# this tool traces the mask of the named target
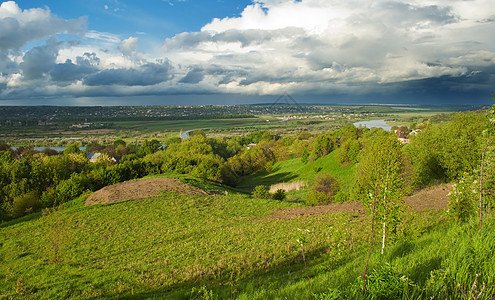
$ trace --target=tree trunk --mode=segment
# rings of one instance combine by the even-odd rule
[[[386,224],[387,223],[383,222],[383,230],[382,245],[381,253],[383,256],[384,252],[385,245],[386,231]]]
[[[371,229],[371,238],[368,255],[365,266],[364,271],[362,276],[363,280],[363,284],[362,293],[364,295],[366,291],[366,286],[367,280],[366,276],[367,269],[371,254],[373,244],[374,236],[374,225],[375,213],[375,209],[377,201],[377,191],[375,190],[374,200],[373,203],[372,210]]]

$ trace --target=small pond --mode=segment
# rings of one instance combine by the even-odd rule
[[[392,126],[388,125],[385,121],[386,120],[380,119],[382,120],[374,120],[362,121],[354,123],[352,124],[356,127],[362,127],[371,128],[375,127],[377,128],[381,128],[387,131],[390,131]]]

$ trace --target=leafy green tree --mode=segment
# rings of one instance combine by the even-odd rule
[[[338,162],[342,165],[346,165],[352,163],[356,163],[359,159],[359,155],[361,150],[361,146],[360,142],[356,139],[347,139],[343,141],[341,139],[341,145],[335,152],[335,157]]]
[[[449,193],[449,197],[448,212],[449,216],[459,222],[464,222],[470,219],[476,212],[476,198],[479,186],[478,187],[478,182],[473,175],[469,173],[465,173],[463,177],[455,183],[453,185],[452,189]]]
[[[385,246],[386,232],[395,233],[402,217],[403,209],[403,200],[405,188],[406,170],[400,144],[393,134],[380,133],[367,140],[364,147],[361,159],[357,167],[355,181],[353,189],[354,198],[361,200],[370,213],[371,221],[370,245],[369,247],[368,258],[365,265],[363,275],[364,282],[363,287],[363,294],[366,289],[366,276],[367,268],[375,236],[375,228],[377,223],[383,223],[382,246],[382,254]]]
[[[157,151],[161,145],[161,144],[158,140],[154,139],[153,139],[149,141],[146,138],[138,151],[138,155],[143,156],[148,155],[146,154],[151,154]]]
[[[114,141],[113,144],[116,147],[121,146],[125,147],[126,146],[126,142],[125,141],[121,139],[118,139]]]
[[[64,155],[66,155],[74,153],[79,153],[81,151],[79,147],[80,147],[80,145],[77,141],[66,146],[66,148],[63,152]]]
[[[313,150],[311,154],[311,159],[315,160],[324,156],[325,156],[334,150],[336,146],[335,138],[329,133],[324,133],[326,134],[319,135],[315,140]]]
[[[282,201],[286,199],[286,195],[285,190],[281,189],[279,189],[272,194],[272,199]]]
[[[482,151],[480,169],[479,197],[479,230],[481,233],[483,214],[483,210],[485,205],[483,200],[483,193],[485,189],[490,189],[495,187],[493,178],[495,178],[494,174],[493,162],[493,150],[490,146],[492,136],[495,132],[495,105],[491,105],[493,106],[488,109],[488,120],[487,129],[485,132],[488,136],[486,143]],[[485,169],[489,170],[488,174],[488,180],[484,180],[485,173]],[[492,95],[493,100],[495,100],[495,95]],[[487,184],[490,187],[486,188]],[[485,158],[492,158],[487,160]]]
[[[451,120],[438,126],[433,126],[424,130],[411,140],[411,144],[405,148],[408,158],[411,160],[414,172],[414,176],[413,181],[418,188],[432,183],[439,180],[451,181],[461,178],[465,172],[471,172],[479,166],[483,147],[486,140],[483,136],[483,132],[486,127],[486,115],[481,113],[469,112],[464,113],[458,113],[451,117]]]
[[[305,164],[309,161],[309,157],[310,155],[306,148],[305,147],[301,155],[301,161]]]
[[[41,208],[41,205],[37,191],[32,191],[21,195],[14,198],[12,208],[12,217],[17,218],[29,214],[38,210]]]

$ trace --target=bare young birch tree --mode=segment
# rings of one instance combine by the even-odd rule
[[[394,232],[401,220],[403,209],[403,202],[405,179],[405,168],[404,159],[402,153],[401,145],[395,136],[384,132],[378,133],[369,137],[365,144],[360,161],[357,168],[356,179],[353,190],[354,196],[361,200],[370,213],[371,222],[370,237],[370,243],[367,258],[362,275],[363,281],[363,295],[366,291],[367,275],[367,269],[372,251],[376,223],[383,224],[382,239],[382,255],[385,248],[385,241],[387,232]]]

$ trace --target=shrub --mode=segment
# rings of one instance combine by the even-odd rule
[[[471,216],[475,214],[476,210],[476,200],[478,185],[479,184],[477,180],[473,178],[473,176],[469,174],[465,174],[457,183],[453,184],[452,190],[449,194],[448,212],[450,216],[460,222],[464,222],[468,220]]]
[[[337,179],[332,176],[328,174],[323,174],[315,177],[315,182],[306,200],[306,203],[313,206],[322,203],[329,203],[334,202],[335,196],[339,190],[339,184]]]
[[[324,193],[312,190],[311,190],[306,200],[306,204],[311,206],[315,206],[321,203],[328,203],[330,202],[330,198]]]
[[[15,218],[23,216],[31,213],[39,209],[41,205],[38,195],[35,191],[32,191],[16,197],[15,197],[13,201],[12,210],[12,216]]]
[[[266,186],[262,185],[258,185],[260,186],[256,186],[253,192],[253,197],[257,198],[258,199],[269,199],[270,197],[270,195]]]
[[[283,189],[279,189],[274,193],[272,195],[272,199],[282,201],[286,199],[286,195],[284,190]]]

